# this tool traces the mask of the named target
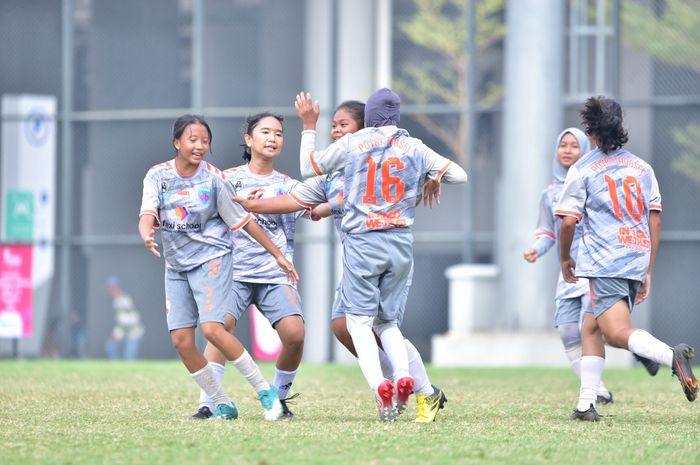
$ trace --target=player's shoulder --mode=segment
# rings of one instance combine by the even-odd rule
[[[162,162],[157,164],[150,167],[147,173],[147,175],[153,175],[161,173],[168,170],[172,169],[174,165],[174,161],[172,160],[167,160],[169,161]]]
[[[225,177],[226,178],[233,178],[239,176],[243,173],[243,167],[246,165],[239,165],[241,166],[236,166],[230,167],[222,171]]]
[[[227,179],[223,171],[217,167],[208,162],[202,162],[205,163],[204,169],[205,168],[202,172],[211,177],[224,181]]]

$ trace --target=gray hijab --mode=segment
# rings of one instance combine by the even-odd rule
[[[400,119],[400,100],[399,96],[388,88],[381,88],[373,93],[368,99],[365,106],[365,127],[379,127],[393,125],[398,126]]]
[[[567,133],[571,133],[577,140],[580,148],[580,155],[579,159],[583,157],[588,152],[591,150],[589,141],[584,132],[578,128],[574,127],[569,127],[560,133],[557,139],[552,166],[553,175],[555,182],[564,182],[569,168],[566,168],[559,162],[557,154],[559,145],[562,139]]]

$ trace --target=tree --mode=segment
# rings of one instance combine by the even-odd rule
[[[417,104],[443,104],[465,106],[468,101],[467,62],[468,35],[467,31],[469,2],[464,0],[415,0],[416,13],[407,21],[398,26],[412,43],[435,53],[441,59],[434,62],[411,63],[404,66],[394,84],[395,89],[409,102]],[[476,7],[476,45],[478,50],[484,50],[501,40],[505,33],[505,27],[501,18],[505,0],[478,0]],[[414,115],[415,119],[428,131],[442,140],[462,164],[467,162],[468,115],[460,111],[456,135],[437,122],[434,117],[424,114]],[[487,87],[479,103],[483,105],[494,104],[502,94],[501,87],[493,84]]]
[[[653,58],[666,63],[688,67],[700,75],[700,9],[697,4],[684,0],[665,0],[662,11],[654,11],[650,8],[641,4],[632,2],[624,2],[622,17],[624,34],[623,39],[626,44],[646,53]],[[673,138],[683,149],[681,155],[674,159],[671,166],[676,171],[700,183],[700,125],[691,122],[684,128],[673,129]]]

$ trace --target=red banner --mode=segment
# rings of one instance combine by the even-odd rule
[[[32,245],[0,245],[0,338],[11,338],[30,337],[32,333]]]

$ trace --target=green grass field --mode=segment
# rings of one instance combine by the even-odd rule
[[[587,464],[700,464],[700,405],[687,402],[676,379],[665,368],[653,379],[641,369],[607,369],[604,380],[615,396],[615,404],[598,408],[605,417],[599,424],[566,421],[566,417],[575,404],[579,386],[572,373],[565,369],[429,369],[433,382],[444,389],[450,401],[433,424],[414,424],[415,400],[397,423],[379,423],[372,398],[357,366],[303,364],[294,389],[302,393],[293,409],[298,417],[291,421],[265,422],[251,387],[230,367],[224,379],[226,390],[237,401],[241,414],[238,420],[195,422],[186,419],[197,408],[198,392],[183,366],[177,360],[129,363],[98,361],[0,361],[0,464],[285,464]],[[273,367],[267,363],[262,370],[271,378]]]

